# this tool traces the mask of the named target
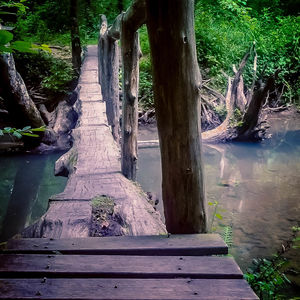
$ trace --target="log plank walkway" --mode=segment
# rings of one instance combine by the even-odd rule
[[[120,149],[114,140],[107,120],[105,103],[102,99],[101,88],[98,82],[98,55],[97,46],[89,46],[82,68],[78,86],[78,100],[73,105],[79,116],[77,124],[72,132],[73,140],[73,147],[56,162],[56,174],[62,174],[69,173],[69,178],[63,193],[54,196],[50,199],[48,211],[37,223],[26,230],[24,236],[31,237],[65,238],[88,237],[90,233],[90,226],[92,215],[91,200],[103,197],[109,197],[113,202],[113,211],[114,219],[119,221],[123,235],[146,235],[166,233],[165,226],[161,220],[160,216],[149,203],[146,195],[139,186],[126,178],[121,174],[120,157]]]
[[[28,239],[10,240],[0,254],[0,299],[187,299],[258,299],[243,278],[243,274],[232,258],[219,254],[227,254],[228,250],[226,245],[218,235],[210,234],[196,234],[192,235],[132,236],[93,238],[65,239]]]

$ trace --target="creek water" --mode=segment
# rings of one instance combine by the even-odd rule
[[[254,257],[268,257],[275,253],[280,248],[282,243],[290,238],[292,234],[291,228],[296,225],[300,218],[300,115],[294,117],[284,118],[271,117],[270,122],[273,135],[271,139],[260,143],[236,143],[212,145],[204,145],[204,160],[205,182],[207,201],[213,202],[218,201],[216,209],[223,219],[213,218],[215,206],[208,206],[209,220],[209,227],[221,233],[225,226],[230,226],[232,230],[232,246],[230,251],[244,272]],[[163,209],[161,203],[161,176],[160,153],[159,148],[145,148],[139,150],[139,158],[138,181],[144,189],[160,200],[158,209],[163,215]],[[152,140],[157,138],[157,131],[155,127],[140,129],[140,140]],[[299,257],[297,263],[300,267]]]
[[[54,166],[55,162],[63,153],[53,153],[43,155],[33,154],[20,154],[4,155],[0,156],[0,241],[5,241],[14,235],[19,233],[27,226],[35,222],[47,209],[50,196],[63,191],[68,178],[54,176]]]
[[[232,227],[232,243],[231,252],[243,270],[250,266],[252,258],[270,256],[281,246],[282,242],[289,239],[292,233],[291,229],[300,219],[300,120],[299,116],[284,118],[278,118],[274,117],[270,119],[273,136],[270,140],[259,143],[236,143],[216,145],[204,145],[205,180],[207,200],[211,202],[218,201],[217,212],[222,216],[222,220],[215,218],[212,223],[213,207],[208,207],[210,226],[221,232],[224,225]],[[50,196],[64,191],[67,178],[54,176],[54,163],[63,153],[53,153],[46,155],[20,154],[0,156],[0,241],[6,240],[37,220],[47,209]],[[139,159],[138,180],[146,192],[150,192],[160,200],[158,207],[162,214],[161,179],[160,153],[158,147],[139,149]],[[155,127],[148,127],[140,130],[139,135],[139,140],[148,140],[157,139],[157,131]]]

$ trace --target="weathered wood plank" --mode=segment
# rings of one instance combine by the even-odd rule
[[[88,254],[143,255],[161,255],[165,256],[176,255],[186,255],[190,256],[199,255],[206,255],[227,254],[228,250],[227,246],[219,235],[215,234],[192,234],[190,235],[171,235],[168,239],[167,235],[147,236],[130,236],[114,237],[92,238],[62,239],[14,239],[9,241],[3,251],[7,253],[51,253],[55,250],[65,254]]]
[[[51,198],[58,201],[50,201],[49,209],[40,220],[25,230],[23,237],[72,238],[81,238],[88,237],[90,233],[92,216],[91,200],[103,196],[109,197],[114,202],[113,213],[121,228],[118,232],[127,235],[147,235],[166,233],[166,229],[159,214],[148,201],[147,195],[138,187],[120,174],[120,150],[112,136],[105,112],[105,103],[101,101],[101,88],[95,77],[98,72],[97,46],[89,46],[87,55],[83,65],[81,75],[83,79],[79,85],[79,96],[74,106],[79,116],[76,128],[72,130],[73,146],[56,164],[57,174],[68,175],[69,179],[63,192]],[[72,218],[68,217],[71,211]],[[82,204],[83,209],[79,208]]]
[[[220,279],[216,280],[212,279],[119,279],[75,279],[71,280],[67,279],[55,279],[45,278],[43,279],[0,279],[0,289],[1,299],[87,299],[91,300],[102,299],[120,299],[124,300],[131,299],[131,300],[138,299],[166,299],[164,300],[177,299],[244,299],[253,300],[258,298],[253,292],[245,281],[241,279]]]
[[[7,254],[5,255],[0,255],[0,277],[18,277],[55,277],[82,278],[80,277],[118,278],[176,278],[180,277],[197,278],[234,279],[243,279],[243,274],[233,258],[229,257],[195,256],[139,256],[103,255],[99,256],[91,255],[53,255],[31,254]]]

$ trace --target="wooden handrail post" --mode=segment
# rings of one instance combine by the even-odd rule
[[[139,74],[139,38],[137,32],[133,32],[127,29],[125,24],[122,21],[121,32],[121,36],[123,71],[123,80],[122,84],[123,90],[122,123],[122,155],[121,166],[123,175],[132,180],[136,181],[137,153],[137,145],[138,123],[138,96]]]
[[[206,232],[207,228],[206,204],[204,188],[201,139],[200,132],[201,128],[200,115],[200,99],[201,77],[197,61],[194,28],[194,1],[170,0],[159,1],[155,0],[146,0],[147,22],[153,70],[153,80],[155,109],[159,133],[162,167],[162,185],[163,199],[167,229],[170,233],[189,233]]]
[[[99,82],[101,86],[103,99],[106,104],[106,111],[108,122],[112,129],[112,133],[114,138],[117,143],[119,143],[120,126],[119,123],[120,116],[119,107],[119,49],[117,41],[113,39],[108,35],[107,20],[105,16],[101,14],[100,23],[100,31],[98,47],[99,54],[98,59],[99,71]]]

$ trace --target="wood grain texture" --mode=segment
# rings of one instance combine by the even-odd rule
[[[67,254],[95,254],[138,255],[191,255],[205,255],[228,254],[228,249],[226,245],[219,235],[215,234],[196,234],[194,235],[172,235],[168,238],[166,235],[146,236],[129,236],[115,237],[93,238],[59,239],[15,239],[9,240],[2,253],[52,253],[56,251]]]
[[[102,90],[102,95],[106,105],[106,112],[108,120],[108,123],[111,127],[112,133],[116,142],[119,143],[120,123],[119,95],[119,51],[118,42],[108,36],[107,27],[107,20],[105,16],[101,15],[100,27],[100,31],[98,45],[98,52],[99,50],[98,58],[99,78],[99,82],[101,86]]]
[[[98,82],[98,57],[97,46],[89,46],[87,55],[83,65],[80,80],[78,100],[74,103],[74,107],[79,116],[76,127],[72,132],[73,142],[73,148],[57,161],[56,166],[57,174],[67,174],[69,178],[64,192],[51,197],[48,211],[39,221],[25,230],[22,236],[27,237],[69,238],[82,237],[88,237],[90,233],[90,225],[92,214],[91,200],[100,196],[110,197],[114,203],[114,214],[121,224],[123,235],[145,235],[166,233],[165,226],[161,220],[160,215],[156,212],[148,201],[147,197],[140,188],[121,174],[120,157],[120,150],[118,144],[114,141],[106,115],[106,108],[101,95],[101,88]]]
[[[138,157],[137,148],[138,120],[138,99],[139,77],[139,36],[138,32],[133,31],[129,28],[123,18],[121,25],[121,39],[122,69],[123,74],[122,81],[123,98],[122,109],[122,127],[121,131],[122,137],[121,165],[122,173],[125,177],[136,182],[136,177],[137,161]]]
[[[176,278],[183,277],[188,278],[243,279],[243,274],[232,257],[195,256],[143,256],[101,255],[53,255],[31,254],[2,254],[0,257],[0,277],[6,278],[9,277],[27,277],[78,278],[96,277],[101,278]]]
[[[207,231],[207,222],[203,167],[202,160],[200,105],[200,90],[202,82],[196,55],[194,24],[194,1],[169,0],[159,1],[146,0],[147,18],[147,27],[151,52],[153,76],[153,84],[155,109],[159,134],[162,169],[162,191],[167,230],[172,233],[203,233]]]
[[[102,299],[116,299],[129,300],[140,299],[138,300],[163,299],[167,300],[176,299],[210,299],[219,300],[232,299],[257,300],[258,298],[253,292],[245,281],[241,279],[220,279],[216,280],[212,279],[95,279],[91,278],[85,279],[57,279],[45,278],[43,279],[0,279],[0,291],[2,299],[87,299],[91,300]]]

